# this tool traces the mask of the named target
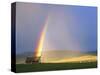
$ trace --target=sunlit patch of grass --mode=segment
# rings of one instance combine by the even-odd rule
[[[82,56],[76,57],[66,58],[58,60],[53,60],[55,61],[50,60],[52,61],[46,61],[42,63],[77,63],[81,62],[79,63],[86,62],[93,62],[97,61],[97,56],[91,55],[84,55]]]

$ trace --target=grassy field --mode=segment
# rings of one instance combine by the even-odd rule
[[[16,71],[17,73],[22,72],[32,72],[43,71],[47,71],[60,70],[65,70],[74,69],[78,69],[91,68],[96,68],[97,66],[97,62],[86,62],[82,63],[43,63],[45,64],[41,63],[27,64],[16,64]]]

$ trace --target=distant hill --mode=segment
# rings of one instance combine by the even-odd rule
[[[78,58],[76,57],[80,57],[86,55],[96,55],[98,53],[95,51],[91,51],[85,52],[87,51],[83,52],[78,50],[51,50],[53,51],[49,50],[47,51],[42,52],[41,61],[55,61],[56,60],[67,59],[65,58],[69,59],[74,57]]]
[[[33,52],[23,52],[25,53],[16,54],[16,57],[19,58],[23,57],[32,56],[33,54]]]
[[[87,52],[83,52],[87,54],[97,55],[97,51],[89,51]]]
[[[67,57],[68,58],[81,56],[85,54],[91,54],[89,55],[93,54],[91,55],[97,55],[97,51],[91,51],[85,52],[81,52],[77,50],[48,50],[46,51],[42,51],[42,54],[41,59],[45,58],[46,59],[51,59],[49,60],[54,59],[52,60],[62,59]],[[17,54],[16,57],[16,61],[17,65],[19,63],[25,63],[26,57],[32,57],[34,54],[34,52],[25,52],[23,53]]]

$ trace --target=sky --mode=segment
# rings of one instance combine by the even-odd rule
[[[79,6],[63,5],[45,4],[27,3],[17,3],[16,6],[16,51],[17,53],[30,52],[34,52],[35,49],[38,44],[38,42],[37,42],[40,37],[41,31],[45,26],[46,25],[47,25],[47,29],[46,32],[43,46],[43,50],[79,50],[84,52],[85,51],[96,51],[97,49],[97,8],[95,7]]]

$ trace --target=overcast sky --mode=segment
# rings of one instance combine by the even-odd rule
[[[31,52],[35,50],[39,36],[41,32],[41,31],[45,25],[45,21],[48,24],[43,47],[43,50],[72,50],[89,51],[94,51],[98,48],[96,48],[97,44],[97,24],[97,11],[96,7],[87,7],[79,6],[55,5],[42,4],[24,3],[17,3],[16,6],[16,51],[17,53],[21,53],[31,51]],[[48,19],[46,18],[49,17]]]

